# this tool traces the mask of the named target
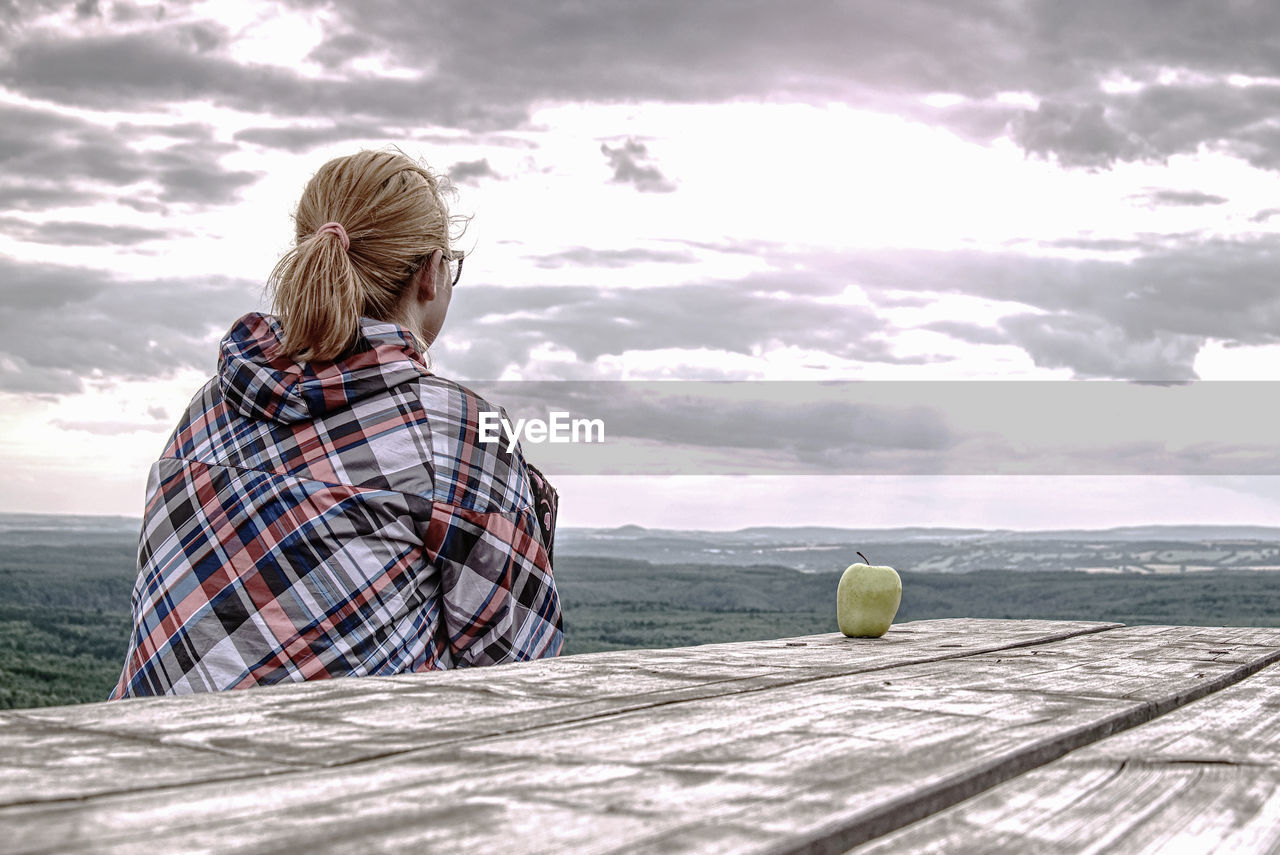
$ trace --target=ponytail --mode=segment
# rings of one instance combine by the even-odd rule
[[[278,261],[267,282],[283,329],[285,355],[298,360],[333,362],[357,344],[360,316],[393,321],[418,265],[436,249],[448,251],[454,226],[465,228],[466,217],[451,217],[442,196],[453,191],[447,180],[399,152],[365,151],[327,161],[308,183],[295,214],[295,246]]]
[[[287,355],[298,360],[319,361],[336,360],[353,346],[359,333],[359,318],[362,308],[356,276],[350,257],[336,234],[319,231],[303,241],[285,255],[272,271],[268,284],[273,289],[276,310],[284,329],[284,348]]]

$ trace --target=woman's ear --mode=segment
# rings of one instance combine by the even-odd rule
[[[442,250],[435,250],[414,275],[412,283],[412,292],[418,301],[424,303],[435,300],[438,292],[437,286],[442,255]]]

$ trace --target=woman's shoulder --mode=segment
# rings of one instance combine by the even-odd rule
[[[434,375],[428,375],[419,380],[419,398],[426,413],[431,430],[436,500],[477,510],[511,512],[531,508],[532,499],[527,470],[518,445],[510,445],[500,429],[496,431],[491,428],[505,420],[505,410],[461,383]]]
[[[479,414],[488,412],[501,413],[502,408],[459,382],[430,373],[419,380],[419,397],[428,412],[443,418],[446,422],[460,427],[470,424],[474,427],[479,424]]]

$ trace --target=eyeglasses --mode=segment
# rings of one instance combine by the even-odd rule
[[[456,252],[448,251],[443,253],[442,259],[449,267],[451,274],[451,287],[455,287],[460,279],[465,255],[461,252]]]
[[[442,261],[448,268],[451,287],[456,286],[460,278],[465,254],[459,251],[452,251],[442,250]],[[430,254],[417,259],[412,269],[412,273],[416,273],[430,258]]]

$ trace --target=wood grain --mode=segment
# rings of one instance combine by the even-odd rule
[[[838,633],[774,641],[708,645],[677,649],[619,651],[483,668],[379,678],[343,679],[196,696],[156,698],[0,713],[0,805],[84,797],[114,792],[339,765],[410,751],[701,698],[767,689],[842,674],[863,673],[1011,648],[1115,628],[1118,624],[1039,621],[990,621],[979,634],[962,620],[902,623],[880,639],[848,639]]]
[[[150,787],[143,773],[134,787],[73,799],[28,799],[0,810],[0,826],[21,852],[170,851],[269,852],[285,848],[327,851],[463,851],[470,848],[525,852],[838,852],[941,810],[1075,750],[1238,682],[1280,658],[1280,631],[1138,626],[1073,636],[1035,643],[1033,626],[1021,625],[1020,645],[973,653],[1013,626],[979,621],[908,626],[878,647],[838,636],[660,651],[595,654],[606,677],[592,668],[578,668],[586,694],[572,697],[574,680],[557,668],[582,657],[538,664],[538,678],[523,666],[392,679],[382,700],[396,703],[400,725],[348,698],[329,719],[323,702],[307,714],[319,730],[336,734],[313,742],[342,748],[314,768],[270,769],[268,775]],[[270,727],[243,721],[254,736],[226,757],[277,763],[285,741],[268,739]],[[510,703],[521,723],[495,732],[496,713],[472,711],[469,725],[444,720],[467,712],[486,676],[492,704]],[[422,746],[371,757],[350,750],[354,730],[369,729],[360,747],[407,728]],[[159,707],[216,732],[209,710],[189,712],[182,701],[134,702]],[[309,703],[280,691],[276,714]],[[454,701],[444,688],[455,681],[472,693]],[[184,732],[176,722],[158,741],[176,739]],[[432,739],[432,723],[446,729],[448,738]],[[627,686],[651,695],[638,704]],[[735,680],[735,668],[761,669]],[[65,726],[94,726],[91,716]]]
[[[1252,853],[1280,851],[1280,665],[1273,665],[1244,681],[1138,727],[1097,742],[926,819],[852,850],[860,855],[912,852],[961,853],[1068,853],[1102,851],[1121,853],[1210,852]]]

